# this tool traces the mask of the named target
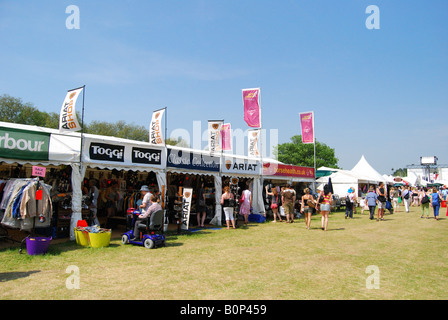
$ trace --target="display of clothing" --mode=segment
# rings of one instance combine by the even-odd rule
[[[34,222],[35,217],[41,218],[38,227],[49,227],[53,209],[50,193],[52,187],[35,179],[11,179],[5,185],[2,199],[0,205],[0,209],[5,211],[1,223],[6,226],[12,228],[18,228],[22,230],[31,230],[35,224]],[[36,200],[36,194],[37,190],[42,190],[42,200]],[[39,184],[39,189],[36,188]]]

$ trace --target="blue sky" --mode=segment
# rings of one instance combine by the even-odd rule
[[[0,5],[0,94],[8,94],[34,104],[40,110],[58,113],[67,90],[86,85],[85,120],[118,121],[148,126],[153,109],[168,107],[168,134],[180,127],[192,133],[194,121],[202,121],[202,130],[206,130],[206,122],[210,119],[223,119],[235,129],[248,130],[244,121],[241,88],[261,87],[263,128],[278,130],[278,143],[286,142],[294,135],[300,133],[299,112],[314,111],[317,140],[335,149],[340,168],[351,169],[363,155],[372,166],[382,174],[409,164],[417,164],[421,156],[438,156],[440,164],[448,164],[448,1],[377,0],[303,1],[202,0],[134,1],[1,1]],[[376,5],[380,11],[380,30],[367,30],[365,23],[370,14],[365,12],[368,5]],[[70,15],[65,12],[68,5],[75,5],[79,7],[80,29],[66,29],[66,20]]]

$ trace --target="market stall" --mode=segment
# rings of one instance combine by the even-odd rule
[[[151,192],[165,195],[167,187],[165,167],[166,163],[166,148],[144,142],[112,137],[84,134],[83,139],[82,166],[80,176],[84,178],[84,184],[88,181],[93,179],[98,182],[99,194],[98,208],[107,218],[107,224],[120,222],[126,224],[126,212],[129,207],[136,207],[141,197],[139,190],[142,185],[148,185]],[[80,217],[73,218],[73,224]],[[165,198],[162,198],[162,206]]]
[[[167,146],[166,168],[168,182],[169,180],[168,190],[170,202],[169,207],[174,206],[175,196],[179,187],[193,189],[193,203],[190,214],[196,214],[196,207],[198,187],[201,181],[205,182],[207,189],[207,200],[206,205],[210,213],[213,217],[210,223],[220,225],[221,208],[220,201],[222,190],[222,184],[220,176],[220,158],[205,151],[171,146]],[[188,228],[188,218],[185,223],[185,227]]]
[[[283,187],[290,184],[296,192],[296,201],[298,201],[303,193],[303,191],[306,187],[310,187],[315,181],[315,172],[314,168],[291,165],[284,164],[277,161],[272,161],[268,162],[263,162],[263,186],[268,186],[268,189],[273,186],[278,187]]]
[[[263,200],[262,185],[262,164],[259,160],[247,157],[228,154],[224,154],[221,158],[221,173],[223,186],[231,184],[231,178],[238,178],[238,196],[240,196],[243,190],[248,187],[252,194],[252,203],[253,213],[264,215],[265,211]]]
[[[41,185],[48,185],[48,193],[50,197],[52,210],[63,200],[67,194],[75,194],[79,191],[73,187],[73,181],[78,179],[72,174],[79,165],[80,141],[80,135],[75,133],[67,133],[61,134],[58,130],[40,127],[4,122],[0,122],[0,179],[3,185],[2,192],[6,188],[8,183],[13,184],[18,179],[27,182],[32,176],[32,166],[42,166],[47,170]],[[54,233],[63,233],[68,232],[68,223],[58,220],[56,215],[54,226]],[[1,196],[3,203],[2,220],[9,217],[5,214],[9,199],[4,191]],[[20,229],[30,231],[30,224],[21,223]],[[36,227],[49,226],[49,219],[41,219],[44,221]],[[67,202],[67,206],[72,204]]]

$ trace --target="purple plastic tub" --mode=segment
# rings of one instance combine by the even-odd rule
[[[27,253],[30,255],[34,255],[45,254],[47,251],[50,243],[52,239],[52,237],[27,237],[26,240]]]

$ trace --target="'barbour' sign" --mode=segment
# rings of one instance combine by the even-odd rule
[[[3,127],[0,126],[0,157],[3,158],[15,159],[32,160],[41,160],[48,161],[49,157],[49,147],[50,135],[49,133],[25,130],[13,128]]]

